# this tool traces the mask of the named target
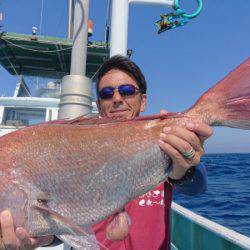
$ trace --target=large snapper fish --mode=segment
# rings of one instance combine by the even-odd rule
[[[167,179],[170,169],[170,158],[160,150],[157,141],[164,126],[191,121],[205,123],[212,126],[226,126],[244,129],[250,129],[250,58],[241,65],[203,95],[193,107],[182,113],[174,113],[137,118],[132,120],[117,120],[106,118],[79,118],[72,120],[50,122],[25,128],[6,135],[0,138],[0,210],[11,209],[16,227],[25,227],[31,236],[57,235],[76,247],[82,248],[87,243],[91,249],[94,244],[91,240],[80,238],[81,228],[85,228],[104,219],[108,216],[122,210],[127,203],[136,197],[150,190]],[[74,245],[76,238],[78,243]]]

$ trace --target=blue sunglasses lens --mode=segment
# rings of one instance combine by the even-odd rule
[[[118,88],[119,93],[123,96],[127,96],[132,95],[135,93],[136,89],[137,88],[133,85],[120,85]]]
[[[99,91],[98,95],[100,99],[111,99],[113,97],[114,93],[114,88],[110,87],[107,87],[103,88],[103,89]]]
[[[121,85],[118,87],[118,91],[121,96],[129,96],[135,94],[136,90],[138,90],[134,85],[128,84],[123,84],[125,85]],[[111,99],[113,97],[115,88],[111,87],[105,87],[99,91],[98,95],[100,99]]]

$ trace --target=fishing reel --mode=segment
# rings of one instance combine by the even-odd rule
[[[161,19],[155,22],[156,26],[160,29],[158,29],[158,34],[159,34],[167,30],[173,29],[177,27],[183,26],[183,25],[187,24],[190,19],[194,18],[199,15],[202,9],[202,0],[197,0],[198,6],[197,10],[193,13],[191,14],[187,14],[181,9],[179,4],[179,0],[174,0],[174,4],[173,6],[174,12],[173,12],[166,14],[162,14],[160,15]]]

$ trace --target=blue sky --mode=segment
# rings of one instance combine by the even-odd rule
[[[244,0],[237,0],[237,4],[232,0],[215,0],[211,1],[205,1],[202,13],[196,18],[190,21],[186,26],[158,35],[154,22],[158,20],[160,14],[172,11],[162,6],[138,5],[130,5],[130,11],[128,47],[133,50],[132,59],[142,68],[148,83],[148,105],[146,114],[158,113],[163,108],[172,111],[181,111],[191,106],[200,96],[204,92],[247,58],[250,54],[250,38],[249,17],[250,1]],[[3,25],[5,31],[30,34],[32,25],[40,27],[41,0],[2,0],[0,6],[4,16]],[[225,128],[215,128],[213,137],[206,143],[206,152],[250,152],[250,132]],[[67,0],[44,0],[44,8],[41,35],[65,37],[67,28]],[[94,34],[91,40],[103,41],[107,2],[106,0],[90,0],[90,16],[94,24]],[[1,67],[0,72],[0,95],[11,96],[18,78],[10,75]],[[187,12],[193,11],[196,5],[194,0],[184,1],[180,2]]]

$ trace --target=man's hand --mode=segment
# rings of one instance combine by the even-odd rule
[[[160,134],[159,145],[161,148],[172,160],[173,169],[169,177],[173,179],[181,179],[185,174],[188,169],[192,166],[197,166],[200,162],[200,158],[204,153],[203,144],[206,139],[212,135],[212,131],[211,127],[203,123],[188,122],[182,125],[178,125],[168,126],[164,127],[162,133]],[[165,110],[161,110],[161,114],[168,113]]]
[[[1,213],[0,218],[1,229],[0,246],[0,250],[32,250],[41,246],[50,244],[53,240],[54,236],[46,236],[37,238],[31,237],[30,237],[25,229],[20,227],[15,230],[14,228],[14,224],[12,216],[10,212],[11,211],[6,210]]]
[[[129,227],[131,223],[128,214],[124,211],[122,212],[121,212],[117,215],[114,218],[108,225],[106,229],[106,234],[107,238],[114,241],[118,241],[122,240],[128,235],[129,231]]]

